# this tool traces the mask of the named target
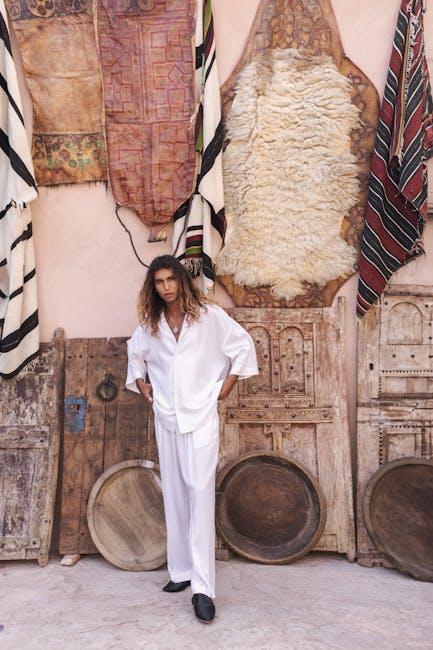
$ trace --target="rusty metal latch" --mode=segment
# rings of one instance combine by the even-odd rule
[[[79,433],[84,430],[87,401],[86,397],[67,396],[65,399],[65,411],[66,429],[72,433]]]

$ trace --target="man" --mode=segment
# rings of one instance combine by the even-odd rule
[[[219,429],[217,401],[227,397],[239,379],[258,374],[254,345],[248,333],[221,308],[210,303],[194,285],[188,273],[176,258],[167,255],[153,259],[139,297],[138,310],[141,323],[128,342],[128,367],[127,388],[139,392],[153,406],[161,475],[167,532],[167,561],[170,580],[164,588],[166,592],[178,592],[191,585],[195,615],[203,622],[209,622],[214,618],[215,608],[212,600],[215,596],[215,474],[218,457]]]

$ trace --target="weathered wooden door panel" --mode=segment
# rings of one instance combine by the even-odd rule
[[[317,546],[318,549],[344,552],[353,560],[355,551],[350,453],[346,397],[346,380],[344,372],[343,301],[339,301],[337,308],[313,309],[259,309],[237,308],[228,311],[250,333],[255,343],[258,356],[260,375],[239,383],[237,389],[220,405],[221,435],[219,468],[245,452],[265,450],[283,453],[306,466],[319,481],[325,495],[328,515],[325,531]]]
[[[65,382],[65,422],[63,436],[63,454],[60,537],[59,550],[62,554],[84,554],[97,552],[91,539],[87,524],[87,502],[94,483],[105,470],[123,460],[143,459],[156,460],[156,448],[149,422],[149,416],[145,401],[140,396],[124,389],[127,367],[126,338],[108,339],[73,339],[66,341]]]
[[[357,528],[358,560],[361,564],[390,566],[388,560],[377,551],[365,528],[362,513],[362,501],[367,483],[379,467],[399,458],[408,457],[432,458],[433,408],[433,287],[395,285],[388,288],[378,305],[369,312],[360,323],[358,351],[358,430],[357,435],[358,457]]]
[[[55,494],[57,481],[60,434],[63,352],[63,332],[58,330],[53,343],[42,345],[40,354],[30,372],[18,375],[15,379],[1,382],[0,416],[0,560],[37,559],[40,565],[47,564],[54,512]]]
[[[316,433],[317,425],[312,423],[301,424],[297,423],[290,423],[283,427],[282,431],[281,450],[286,456],[291,457],[297,460],[309,470],[313,475],[317,477],[319,472],[318,467],[317,437]]]
[[[383,450],[382,452],[381,465],[403,457],[431,458],[433,454],[432,444],[433,420],[423,422],[417,420],[413,422],[403,422],[384,425],[381,432]],[[430,415],[433,417],[433,411]]]

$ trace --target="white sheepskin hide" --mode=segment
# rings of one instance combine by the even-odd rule
[[[232,274],[236,283],[251,286],[271,285],[275,295],[290,300],[304,292],[303,282],[316,283],[321,286],[335,278],[352,275],[358,252],[341,238],[340,229],[342,220],[357,200],[358,186],[356,158],[351,152],[350,132],[359,126],[359,110],[351,103],[347,78],[340,74],[333,60],[327,57],[302,57],[297,50],[277,50],[266,52],[247,66],[240,75],[235,96],[226,124],[230,142],[223,156],[226,210],[228,226],[225,246],[217,260],[218,274]]]

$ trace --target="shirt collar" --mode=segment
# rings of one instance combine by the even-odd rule
[[[185,331],[190,328],[191,324],[185,316],[180,333],[179,337],[177,340],[168,323],[165,314],[164,310],[162,310],[160,321],[161,326],[162,326],[166,333],[172,337],[178,343],[182,337]]]

